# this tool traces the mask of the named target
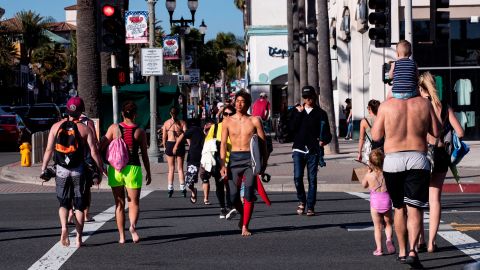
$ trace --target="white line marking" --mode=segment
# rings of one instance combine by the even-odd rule
[[[76,241],[76,231],[74,230],[70,232],[70,242],[71,243],[70,247],[65,247],[58,242],[45,254],[36,262],[28,270],[34,270],[38,269],[47,270],[56,270],[60,268],[78,249],[75,245]],[[84,242],[109,220],[115,217],[115,205],[106,210],[99,214],[94,217],[95,222],[89,223],[85,223],[84,227],[83,236],[83,240]],[[141,190],[140,200],[145,197],[153,191],[150,190]]]
[[[459,231],[456,231],[452,226],[445,224],[441,224],[439,230],[438,235],[442,237],[447,241],[454,246],[459,250],[468,256],[470,256],[473,260],[480,261],[480,243],[473,238]],[[348,194],[356,196],[364,199],[369,200],[369,194],[356,192],[347,192]],[[429,221],[429,217],[427,213],[424,213],[424,220],[426,225]],[[444,222],[440,220],[440,223],[444,223]]]

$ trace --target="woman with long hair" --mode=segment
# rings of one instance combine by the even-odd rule
[[[445,148],[443,140],[443,136],[449,128],[453,128],[460,139],[464,136],[464,131],[456,117],[452,108],[448,106],[445,102],[442,103],[439,98],[435,86],[435,80],[430,72],[425,72],[419,76],[419,87],[421,96],[430,100],[438,120],[442,124],[443,128],[438,141],[434,136],[427,135],[428,144],[434,146],[434,154],[433,156],[434,164],[429,186],[429,227],[428,252],[435,252],[437,248],[435,239],[438,231],[441,214],[441,196],[443,183],[450,164],[450,157]],[[418,247],[420,251],[425,248],[424,230],[421,230],[421,238]]]
[[[167,159],[168,167],[168,197],[172,197],[174,190],[173,183],[174,179],[175,163],[177,166],[177,171],[179,176],[180,188],[184,198],[186,196],[186,191],[184,169],[183,169],[185,154],[186,154],[184,142],[180,142],[177,147],[175,152],[174,148],[178,140],[181,140],[180,135],[184,133],[187,129],[185,121],[177,119],[179,111],[175,106],[170,109],[170,119],[166,120],[162,128],[162,142],[165,149],[165,154]]]
[[[149,159],[147,152],[147,140],[145,131],[134,123],[137,115],[137,105],[132,101],[126,101],[122,107],[122,113],[123,121],[118,124],[112,124],[108,129],[106,134],[102,140],[101,149],[105,149],[111,141],[121,136],[125,142],[128,150],[128,162],[122,170],[118,171],[110,165],[108,169],[108,183],[112,190],[115,201],[116,208],[115,212],[116,222],[119,233],[119,243],[125,243],[125,234],[124,230],[125,224],[125,190],[127,194],[129,211],[128,212],[130,224],[129,230],[131,234],[133,242],[136,243],[140,240],[136,230],[136,226],[139,215],[139,203],[143,177],[139,155],[139,150],[141,151],[142,159],[146,173],[146,185],[151,184],[151,175]]]
[[[367,108],[369,115],[362,119],[360,123],[359,143],[358,146],[358,154],[357,159],[361,161],[363,160],[367,163],[371,149],[372,143],[372,137],[370,131],[374,123],[380,104],[378,100],[373,99],[368,102]]]

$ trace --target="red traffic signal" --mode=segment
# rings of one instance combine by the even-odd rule
[[[102,9],[103,14],[108,17],[110,17],[114,15],[115,13],[115,8],[113,6],[109,5],[104,5]]]
[[[128,73],[127,75],[127,70],[120,68],[109,68],[107,71],[107,83],[112,86],[121,86],[126,84],[127,83],[127,79]]]

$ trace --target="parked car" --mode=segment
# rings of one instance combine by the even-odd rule
[[[29,128],[32,132],[44,131],[50,129],[52,125],[61,119],[60,111],[57,105],[53,103],[40,103],[30,106],[30,107],[26,117],[26,121]]]
[[[30,107],[29,105],[22,105],[20,106],[13,106],[12,105],[11,110],[18,115],[23,119],[25,119],[27,115],[28,111]]]
[[[26,126],[24,122],[21,117],[15,114],[5,114],[0,116],[0,144],[3,146],[13,146],[17,147],[21,142],[31,142],[31,132]]]

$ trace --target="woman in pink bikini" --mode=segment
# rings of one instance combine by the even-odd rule
[[[391,215],[392,205],[390,197],[386,188],[382,170],[384,157],[384,153],[379,149],[373,149],[369,156],[370,170],[361,181],[362,186],[365,188],[369,188],[370,192],[370,207],[372,219],[374,226],[374,233],[376,248],[372,255],[379,256],[383,256],[382,247],[382,230],[385,223],[386,245],[388,254],[392,254],[396,252],[392,239],[392,219]]]

